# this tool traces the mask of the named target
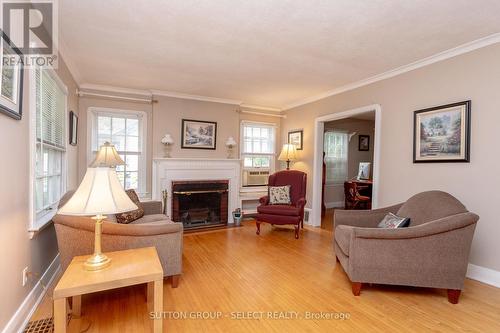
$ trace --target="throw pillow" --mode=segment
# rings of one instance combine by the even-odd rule
[[[289,205],[291,204],[290,195],[290,185],[285,185],[287,186],[270,186],[269,189],[269,203],[272,205],[279,205],[277,204],[284,205]]]
[[[136,190],[130,189],[125,191],[126,192],[130,199],[137,205],[138,209],[132,211],[116,214],[116,222],[118,223],[127,224],[132,222],[144,216],[144,210],[135,191]]]
[[[388,213],[378,225],[378,228],[399,228],[408,227],[408,226],[410,222],[410,218],[401,217],[396,215],[392,213]]]

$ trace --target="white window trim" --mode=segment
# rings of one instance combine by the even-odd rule
[[[278,127],[276,123],[242,120],[240,123],[240,143],[239,156],[242,161],[241,166],[241,177],[243,177],[243,173],[245,169],[244,164],[244,155],[251,155],[253,154],[244,153],[244,126],[249,124],[256,125],[260,125],[272,127],[274,130],[274,153],[256,153],[252,155],[258,155],[271,156],[269,170],[270,174],[274,173],[276,169],[276,155],[278,144],[278,133],[277,129]],[[267,188],[267,185],[263,185],[261,186],[252,186],[250,191],[258,191],[265,187]],[[245,191],[249,187],[244,187],[241,184],[241,190]],[[258,170],[260,168],[253,168],[254,170]]]
[[[141,150],[143,158],[139,159],[139,171],[138,169],[139,181],[138,194],[141,199],[147,196],[146,190],[147,188],[147,133],[148,126],[147,119],[147,112],[142,111],[96,107],[89,107],[87,114],[87,166],[93,161],[94,155],[92,143],[97,134],[97,129],[96,125],[97,117],[96,117],[98,113],[102,114],[108,113],[112,115],[115,114],[130,114],[139,117],[141,120],[141,125],[139,129],[139,134]]]
[[[345,180],[346,181],[338,181],[326,180],[325,182],[325,186],[329,187],[336,186],[343,186],[345,182],[350,178],[348,178],[349,168],[349,149],[350,141],[348,136],[347,146],[346,157],[347,162],[346,163],[347,176]],[[335,132],[348,134],[348,130],[340,130],[334,129],[330,128],[332,129],[327,129],[325,130],[323,135],[324,135],[328,132]],[[323,149],[324,151],[324,146]]]
[[[29,223],[28,230],[30,233],[30,237],[33,237],[34,233],[38,232],[51,222],[53,217],[56,215],[59,202],[55,203],[50,207],[50,211],[37,219],[35,203],[35,190],[36,150],[36,103],[35,70],[30,69],[28,74],[29,80],[29,120],[30,172],[30,176],[29,192],[30,196],[29,205]],[[53,69],[49,68],[44,68],[49,74],[63,92],[65,96],[64,109],[64,117],[63,122],[65,126],[65,130],[64,147],[65,151],[63,155],[61,170],[62,188],[61,196],[65,194],[67,190],[68,178],[69,174],[68,169],[68,158],[67,141],[69,133],[68,118],[68,88]]]

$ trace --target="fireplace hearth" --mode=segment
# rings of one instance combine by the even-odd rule
[[[182,222],[185,229],[197,229],[210,227],[227,225],[228,221],[228,192],[229,180],[209,180],[197,181],[172,181],[172,220],[176,222]]]

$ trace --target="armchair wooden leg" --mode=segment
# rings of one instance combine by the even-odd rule
[[[301,221],[301,227],[303,230],[304,227],[304,223],[302,219]]]
[[[458,303],[461,291],[461,290],[448,289],[447,291],[448,297],[448,301],[453,304],[457,304]]]
[[[256,221],[256,225],[257,229],[256,234],[259,235],[260,235],[260,222],[258,221]]]
[[[299,239],[299,233],[300,225],[298,224],[294,226],[295,230],[295,239]]]
[[[352,282],[352,292],[354,296],[359,296],[361,291],[362,285],[362,283],[360,282]]]
[[[172,288],[177,288],[179,284],[180,276],[180,274],[176,275],[174,275],[170,278],[172,278]]]

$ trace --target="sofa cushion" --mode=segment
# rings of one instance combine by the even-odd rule
[[[126,190],[126,192],[130,199],[135,203],[138,208],[138,209],[131,211],[118,214],[114,215],[116,216],[116,222],[126,224],[130,223],[144,216],[144,209],[136,193],[134,189],[128,189],[130,190]]]
[[[353,232],[353,227],[344,225],[340,225],[335,228],[334,238],[338,246],[346,256],[349,256],[349,245],[351,237],[351,233]]]
[[[149,215],[145,215],[142,217],[130,223],[133,224],[141,224],[158,222],[169,223],[173,223],[166,215],[162,214],[153,214]]]
[[[283,186],[269,186],[269,204],[274,205],[287,205],[291,204],[290,193],[290,185],[287,185]]]
[[[300,209],[294,206],[288,205],[261,205],[257,207],[257,209],[258,213],[267,214],[283,215],[288,216],[299,216],[300,214]]]
[[[403,228],[408,226],[410,222],[410,218],[406,217],[401,217],[396,215],[392,213],[388,213],[377,226],[379,228],[393,228],[391,229],[399,228]]]
[[[439,191],[427,191],[415,195],[406,201],[401,207],[396,214],[403,217],[407,217],[411,219],[410,226],[415,226],[442,218],[462,213],[468,212],[465,206],[453,196],[445,192]]]

